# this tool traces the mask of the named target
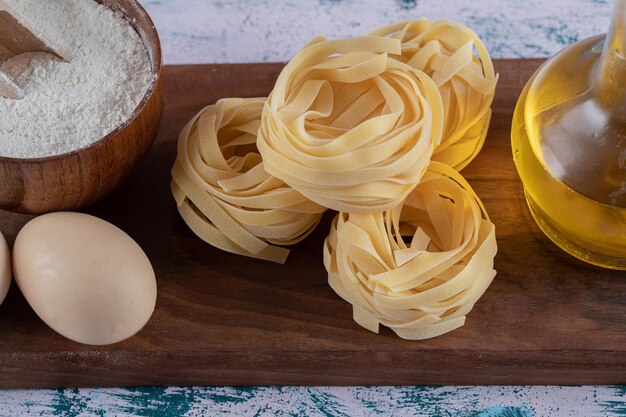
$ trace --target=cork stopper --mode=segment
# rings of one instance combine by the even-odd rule
[[[28,52],[46,52],[51,53],[66,61],[70,61],[72,57],[70,53],[49,39],[43,31],[17,10],[6,0],[0,0],[0,62],[5,61],[13,56]],[[5,74],[0,71],[0,96],[12,99],[22,99],[23,93],[19,87]]]

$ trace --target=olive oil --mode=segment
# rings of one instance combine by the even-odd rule
[[[583,40],[563,50],[549,60],[538,70],[525,87],[516,107],[512,127],[512,145],[514,160],[525,189],[525,194],[531,213],[544,233],[565,251],[587,262],[603,267],[626,270],[626,50],[626,0],[617,0],[614,18],[609,34]]]

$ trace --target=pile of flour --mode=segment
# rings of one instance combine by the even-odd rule
[[[47,53],[29,53],[16,56],[0,64],[0,69],[24,89],[25,97],[21,100],[12,100],[0,97],[0,156],[27,158],[57,155],[82,148],[98,140],[126,121],[144,96],[152,80],[151,65],[146,48],[137,33],[123,16],[91,0],[56,0],[52,1],[12,0],[12,4],[38,26],[53,40],[74,55],[69,64]]]

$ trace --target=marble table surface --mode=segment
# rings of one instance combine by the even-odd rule
[[[610,0],[290,0],[140,0],[153,17],[163,43],[166,63],[207,63],[287,61],[305,44],[314,37],[321,34],[331,38],[364,34],[376,28],[390,23],[413,18],[450,19],[465,24],[478,33],[494,58],[526,57],[542,57],[551,55],[572,42],[607,31],[612,5]]]
[[[546,57],[576,40],[607,31],[612,2],[605,0],[434,0],[140,0],[152,16],[161,35],[167,64],[285,61],[310,39],[319,34],[334,37],[360,34],[394,21],[421,17],[454,19],[471,27],[483,38],[493,57]],[[192,387],[36,390],[0,390],[0,416],[257,416],[377,416],[508,417],[562,416],[605,417],[626,416],[626,387],[543,387],[493,387]]]
[[[186,416],[190,417],[213,416],[259,417],[282,416],[323,417],[359,417],[382,416],[405,417],[555,417],[567,416],[584,417],[617,417],[626,415],[626,387],[598,387],[492,386],[488,387],[221,387],[213,388],[197,387],[85,389],[0,391],[0,416],[129,416],[163,417]]]
[[[626,387],[516,387],[492,387],[236,387],[221,387],[217,388],[195,387],[38,390],[0,392],[0,416],[31,416],[157,416],[161,417],[188,416],[192,417],[209,416],[267,417],[272,416],[335,417],[385,416],[404,417],[414,416],[435,417],[532,417],[546,416],[615,417],[626,415]]]

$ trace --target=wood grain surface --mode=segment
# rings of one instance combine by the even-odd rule
[[[275,64],[185,66],[166,68],[166,109],[158,140],[149,155],[126,184],[108,198],[86,210],[121,227],[143,247],[153,263],[158,279],[159,293],[156,310],[149,324],[135,337],[110,347],[88,347],[68,341],[45,326],[30,308],[14,285],[0,311],[0,387],[122,386],[127,385],[233,385],[336,384],[340,385],[451,384],[612,384],[626,383],[626,273],[604,270],[582,263],[562,252],[543,235],[530,217],[512,160],[509,133],[512,112],[520,89],[541,61],[496,61],[500,77],[489,138],[481,155],[463,172],[482,199],[497,228],[499,251],[494,263],[499,275],[469,315],[465,327],[441,337],[425,341],[404,341],[385,328],[379,335],[368,332],[352,321],[351,307],[329,289],[322,261],[322,242],[328,230],[329,215],[312,236],[296,246],[284,266],[224,253],[207,245],[194,236],[179,217],[169,191],[169,171],[175,157],[176,139],[181,128],[201,107],[227,96],[262,96],[268,93],[282,66]],[[30,217],[0,212],[0,227],[10,241]]]

